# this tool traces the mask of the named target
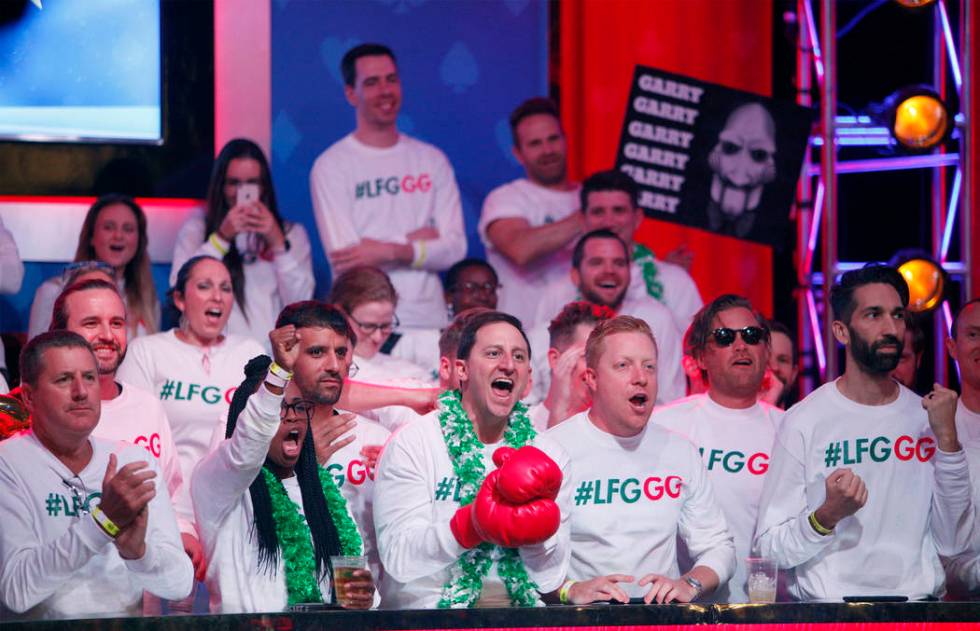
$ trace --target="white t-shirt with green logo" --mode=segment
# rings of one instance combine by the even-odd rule
[[[598,429],[588,418],[589,410],[567,419],[546,433],[567,451],[571,460],[571,530],[572,552],[568,578],[580,581],[615,573],[634,575],[636,582],[619,584],[632,597],[644,597],[651,587],[637,585],[644,574],[655,573],[677,578],[681,575],[678,564],[677,537],[681,536],[697,565],[712,568],[723,584],[731,577],[735,564],[732,538],[697,450],[686,438],[649,423],[640,434],[629,438],[618,437]]]
[[[945,579],[938,553],[952,553],[965,544],[973,524],[968,464],[964,452],[946,453],[938,450],[919,396],[900,385],[898,397],[891,403],[874,406],[858,404],[841,394],[836,380],[818,388],[786,413],[777,433],[760,503],[755,542],[763,556],[774,558],[782,568],[795,568],[795,580],[788,584],[790,595],[801,600],[838,600],[847,595],[896,595],[919,599],[943,594]],[[847,467],[860,477],[868,490],[868,502],[854,514],[839,521],[831,535],[821,536],[809,525],[808,516],[826,500],[825,480],[835,469]]]
[[[205,349],[180,341],[173,330],[139,338],[131,342],[125,359],[118,372],[119,378],[155,394],[162,403],[171,426],[182,469],[189,477],[198,463],[208,451],[212,434],[217,423],[225,419],[232,395],[244,378],[244,367],[251,358],[264,354],[263,348],[252,339],[229,334],[221,343]]]
[[[751,553],[751,545],[758,513],[759,501],[777,428],[784,412],[764,402],[760,402],[746,409],[734,409],[721,406],[706,393],[687,397],[654,411],[651,422],[687,437],[699,449],[717,498],[734,539],[736,559],[736,570],[731,580],[706,598],[711,602],[748,603],[747,590],[746,559]]]

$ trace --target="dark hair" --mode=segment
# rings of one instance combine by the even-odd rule
[[[52,348],[84,348],[90,353],[94,361],[96,361],[95,355],[87,341],[77,333],[65,330],[55,330],[42,333],[31,339],[22,349],[19,360],[19,369],[22,382],[31,386],[36,386],[43,367],[43,353]]]
[[[341,274],[334,280],[329,298],[329,302],[337,306],[344,311],[347,315],[351,315],[354,309],[360,305],[370,302],[390,302],[397,307],[398,294],[386,273],[379,268],[367,266],[360,266],[348,270]]]
[[[445,293],[450,293],[456,290],[459,275],[465,270],[472,267],[478,267],[483,268],[489,271],[493,278],[495,283],[499,283],[499,278],[494,268],[485,260],[474,258],[465,258],[452,265],[447,271],[443,283]]]
[[[853,297],[854,292],[860,287],[870,284],[880,283],[892,286],[898,294],[903,307],[907,306],[909,302],[909,289],[905,280],[895,268],[880,264],[870,263],[862,268],[844,273],[838,282],[831,287],[830,301],[835,319],[848,325],[856,306]]]
[[[953,317],[951,325],[951,336],[955,341],[958,336],[958,324],[961,316],[969,306],[973,305],[980,304],[980,298],[974,298],[963,304],[957,311]]]
[[[216,158],[212,169],[207,196],[207,208],[203,238],[206,242],[210,235],[218,230],[230,209],[224,191],[228,168],[233,159],[253,159],[260,165],[260,200],[267,207],[284,234],[287,228],[278,210],[269,164],[261,148],[251,140],[237,137],[226,144]],[[245,294],[245,278],[243,268],[243,257],[236,244],[233,238],[223,258],[232,280],[233,293],[245,319],[248,320]],[[261,255],[269,246],[263,236],[255,235],[256,243],[255,251],[246,253],[250,257]]]
[[[438,342],[439,352],[441,357],[456,356],[459,343],[463,330],[468,322],[475,316],[479,314],[492,312],[494,310],[484,307],[473,307],[456,315],[448,326],[441,332]]]
[[[751,312],[758,324],[765,332],[764,338],[768,343],[770,334],[768,321],[758,312],[753,308],[749,300],[741,296],[733,294],[723,294],[702,307],[694,316],[684,339],[685,353],[690,351],[690,355],[696,359],[701,357],[708,343],[712,330],[712,324],[716,316],[723,311],[735,308],[745,308]],[[706,378],[706,374],[702,370],[702,377]]]
[[[628,260],[629,256],[629,249],[626,243],[614,232],[605,228],[600,228],[587,233],[581,237],[575,245],[572,257],[572,267],[578,270],[584,258],[584,250],[588,241],[594,239],[613,239],[621,244]]]
[[[340,68],[345,85],[352,87],[356,84],[356,64],[357,60],[363,57],[374,56],[386,56],[391,58],[393,62],[397,65],[397,60],[395,55],[391,49],[385,45],[373,43],[365,43],[350,49],[345,53],[341,61]]]
[[[565,305],[557,316],[551,320],[548,326],[550,347],[563,352],[569,347],[574,337],[575,331],[579,325],[584,324],[594,325],[605,320],[615,318],[615,313],[609,307],[597,305],[587,301],[575,301]]]
[[[768,320],[767,322],[771,337],[772,333],[780,333],[788,338],[791,344],[792,357],[792,361],[794,365],[798,363],[799,357],[799,350],[797,344],[795,335],[790,330],[787,326],[780,322],[773,320]]]
[[[308,427],[295,470],[301,491],[304,515],[312,537],[318,578],[325,576],[331,569],[330,556],[337,555],[342,551],[339,536],[323,494],[320,482],[312,432]],[[258,555],[259,567],[274,575],[278,568],[280,546],[272,513],[271,498],[264,476],[260,471],[249,487],[253,510],[253,536],[257,538],[259,548]],[[267,373],[271,360],[268,356],[260,355],[250,360],[244,369],[245,378],[233,395],[228,414],[225,435],[229,439],[234,432],[239,415],[244,409],[250,396],[259,388]]]
[[[147,222],[144,210],[128,195],[110,194],[98,198],[89,209],[83,222],[75,255],[74,261],[96,260],[96,254],[92,242],[96,222],[101,211],[108,206],[119,204],[126,206],[132,211],[137,223],[138,242],[133,258],[126,264],[123,274],[127,307],[130,318],[130,324],[134,332],[141,321],[148,333],[156,333],[160,324],[157,320],[157,294],[151,270],[148,246]]]
[[[911,312],[906,314],[905,323],[906,321],[906,331],[912,334],[912,346],[911,350],[916,357],[920,356],[925,351],[926,345],[926,335],[923,326],[924,322],[921,314]]]
[[[355,347],[357,342],[356,335],[342,311],[333,305],[324,302],[313,300],[294,302],[283,308],[276,320],[275,327],[279,328],[290,324],[298,328],[327,328],[339,335],[345,336]]]
[[[517,129],[520,124],[524,119],[534,115],[550,115],[560,122],[560,114],[557,106],[552,99],[543,97],[533,97],[522,102],[510,115],[509,120],[512,135],[513,143],[516,148],[520,146]]]
[[[48,331],[63,329],[67,329],[69,316],[67,306],[67,299],[73,294],[85,291],[102,289],[110,291],[114,294],[122,298],[116,285],[107,281],[97,278],[93,278],[74,283],[63,289],[55,301],[52,312],[52,319]],[[125,309],[125,301],[123,303]]]
[[[496,323],[504,323],[509,324],[518,330],[523,338],[528,348],[528,359],[531,359],[531,346],[519,319],[509,314],[497,311],[487,311],[474,316],[467,321],[461,333],[457,350],[457,359],[467,360],[475,342],[478,331],[485,326]]]
[[[214,260],[224,265],[224,261],[208,255],[198,255],[189,259],[180,267],[174,285],[167,291],[168,301],[167,308],[169,312],[170,318],[173,322],[178,322],[182,312],[177,308],[174,298],[176,293],[185,294],[186,285],[193,270],[197,264],[205,260]]]
[[[588,206],[588,196],[596,192],[619,191],[627,194],[634,209],[637,207],[638,189],[636,182],[630,175],[615,169],[600,171],[593,174],[584,181],[580,190],[580,211],[585,213]]]

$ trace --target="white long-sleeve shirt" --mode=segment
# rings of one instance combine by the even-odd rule
[[[777,428],[784,412],[762,401],[746,409],[728,408],[720,405],[705,393],[691,396],[655,410],[649,421],[688,438],[699,449],[719,505],[725,515],[735,546],[736,570],[728,584],[723,584],[707,598],[713,602],[748,603],[746,560],[751,554],[751,546],[758,514],[759,501]]]
[[[964,452],[946,453],[938,450],[919,397],[902,386],[895,401],[878,407],[859,404],[842,395],[836,381],[823,385],[787,412],[778,430],[760,502],[755,544],[763,556],[774,558],[781,568],[795,568],[795,579],[788,584],[790,595],[801,600],[838,600],[847,595],[903,595],[915,600],[943,593],[944,575],[939,556],[964,550],[973,526],[968,467]],[[867,503],[854,514],[841,520],[829,536],[818,535],[808,522],[808,516],[824,502],[826,477],[841,467],[848,467],[863,480],[869,493]]]
[[[381,608],[394,609],[434,608],[439,601],[451,568],[465,551],[451,532],[450,521],[459,507],[457,479],[441,431],[437,410],[402,428],[393,435],[383,453],[376,476],[374,514],[380,554],[385,573],[381,591]],[[547,436],[540,435],[531,443],[552,457],[564,474],[557,502],[562,512],[561,525],[557,533],[541,544],[520,547],[519,553],[529,575],[543,594],[559,588],[567,570],[569,552],[568,523],[570,500],[569,462],[565,451]],[[494,566],[484,579],[482,600],[494,596],[506,598],[506,593]],[[505,443],[501,442],[484,446],[483,454],[486,471],[493,471],[492,453]]]
[[[182,470],[169,421],[159,400],[147,391],[127,383],[117,381],[121,391],[114,399],[101,401],[100,421],[91,435],[110,441],[123,441],[143,448],[157,459],[174,507],[180,532],[196,536],[194,525],[194,515],[189,493],[189,475]]]
[[[15,294],[20,290],[24,274],[24,266],[19,254],[19,251],[11,233],[4,225],[0,217],[0,294]]]
[[[398,316],[403,326],[439,328],[447,324],[442,285],[437,274],[466,256],[466,243],[460,199],[453,168],[444,154],[434,146],[402,133],[393,147],[379,148],[365,145],[349,134],[332,145],[317,158],[310,173],[310,185],[316,223],[326,254],[354,245],[366,238],[402,244],[409,243],[406,235],[425,226],[438,229],[439,238],[412,242],[413,258],[411,265],[386,270],[399,295]]]
[[[125,360],[116,373],[119,379],[155,394],[162,404],[170,423],[182,471],[189,477],[209,449],[213,430],[226,416],[232,395],[244,378],[244,368],[250,359],[264,353],[262,347],[250,338],[229,335],[220,343],[206,349],[183,342],[176,337],[174,329],[165,332],[136,339],[130,343]]]
[[[588,418],[589,410],[574,416],[549,430],[545,436],[553,439],[567,451],[573,465],[571,483],[574,501],[571,511],[571,532],[572,550],[568,578],[582,580],[615,573],[632,574],[637,582],[619,584],[632,597],[642,597],[650,590],[649,586],[640,587],[637,581],[650,572],[676,578],[680,576],[676,543],[678,535],[683,539],[696,565],[712,569],[723,584],[732,576],[735,564],[732,538],[697,449],[685,438],[648,423],[643,432],[633,437],[618,437],[598,429]]]
[[[580,203],[578,187],[567,191],[557,191],[537,185],[524,177],[502,185],[490,192],[484,202],[478,227],[479,234],[486,248],[487,259],[497,273],[501,286],[498,292],[498,309],[517,316],[528,329],[534,322],[535,306],[543,291],[549,284],[568,277],[574,241],[567,245],[525,266],[515,264],[498,250],[488,237],[488,227],[499,219],[515,218],[524,219],[534,228],[559,221],[578,211]]]
[[[150,502],[144,556],[136,560],[122,560],[111,539],[86,511],[97,505],[110,454],[117,455],[117,471],[130,462],[145,461],[160,478],[157,463],[142,448],[90,437],[93,452],[91,460],[77,476],[40,443],[31,430],[0,443],[0,596],[3,619],[42,619],[140,615],[143,590],[163,598],[178,599],[189,595],[193,581],[193,567],[182,546],[168,495],[159,491]]]
[[[275,328],[275,322],[283,307],[297,301],[308,300],[313,297],[315,282],[312,269],[311,247],[308,235],[301,223],[287,223],[284,236],[290,244],[288,250],[271,256],[268,260],[259,257],[252,261],[243,261],[245,313],[235,300],[226,328],[228,333],[252,338],[268,349],[269,345],[268,332]],[[180,267],[193,256],[205,255],[220,259],[224,256],[204,234],[205,218],[199,214],[188,218],[181,228],[176,239],[169,285],[174,286]],[[246,252],[249,235],[243,233],[236,236],[236,244],[240,252]]]
[[[980,532],[978,532],[971,543],[970,550],[951,558],[944,558],[949,592],[956,600],[975,599],[980,595]],[[980,414],[969,409],[960,398],[956,414],[956,421],[958,438],[967,456],[973,494],[974,508],[980,505]]]

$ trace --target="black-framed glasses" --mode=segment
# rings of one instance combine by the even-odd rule
[[[498,283],[489,282],[479,283],[468,281],[456,283],[454,290],[463,293],[470,294],[481,293],[488,294],[493,293],[501,289],[501,285]]]
[[[369,336],[380,330],[385,335],[389,334],[400,325],[400,324],[396,314],[391,322],[383,323],[363,323],[352,318],[351,319],[365,335]]]
[[[305,416],[308,422],[312,417],[313,412],[315,408],[315,403],[309,400],[299,399],[292,403],[282,402],[280,410],[280,418],[283,420],[290,416]]]
[[[740,334],[744,342],[749,345],[756,345],[768,338],[768,331],[762,327],[754,326],[750,326],[737,329],[723,327],[714,329],[711,333],[716,344],[721,347],[727,347],[734,343],[736,338],[736,334]]]

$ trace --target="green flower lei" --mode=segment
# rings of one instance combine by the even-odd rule
[[[495,559],[498,565],[497,570],[510,598],[512,606],[527,607],[535,606],[538,599],[536,584],[530,579],[516,549],[499,547],[488,543],[484,543],[466,551],[450,569],[450,577],[443,587],[439,608],[460,608],[473,606],[480,599],[483,579],[489,572]],[[478,438],[471,422],[461,404],[458,391],[447,391],[440,396],[439,419],[445,443],[459,481],[460,506],[472,503],[486,476],[482,453],[484,446]],[[504,434],[504,441],[510,447],[519,448],[529,443],[537,435],[526,413],[528,408],[520,402],[515,406]]]
[[[664,290],[663,285],[658,279],[658,269],[652,252],[646,246],[636,243],[633,255],[633,260],[640,263],[647,291],[649,295],[659,301],[664,302],[663,295]]]
[[[276,532],[285,567],[288,605],[322,602],[310,530],[305,518],[301,515],[298,507],[288,496],[282,483],[266,466],[262,471],[270,496],[273,517],[276,527]],[[355,522],[348,513],[346,501],[337,488],[331,475],[322,467],[318,467],[318,475],[327,506],[338,533],[342,554],[348,556],[361,556],[363,547]]]

